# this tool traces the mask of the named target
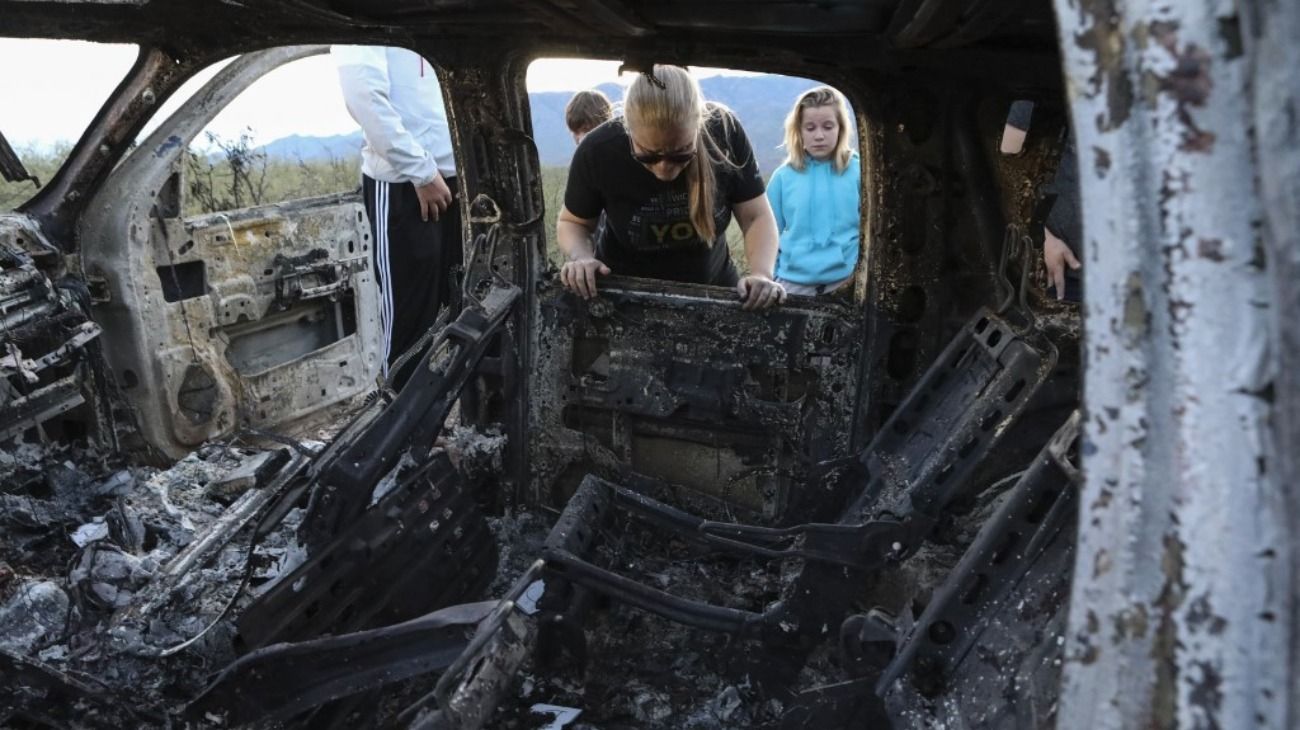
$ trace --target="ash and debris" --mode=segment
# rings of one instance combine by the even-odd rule
[[[493,428],[483,432],[473,427],[450,423],[450,419],[445,430],[444,444],[452,461],[468,483],[476,483],[489,480],[504,470],[503,453],[508,439],[499,429]]]
[[[532,709],[537,704],[580,709],[581,715],[569,727],[579,730],[634,728],[682,728],[701,730],[753,727],[779,721],[787,706],[759,678],[778,658],[756,641],[690,628],[619,603],[599,602],[587,616],[585,665],[566,655],[541,667],[536,657],[528,659],[520,674],[513,700],[502,705],[492,725],[507,730],[542,728],[551,720]],[[688,598],[759,613],[780,598],[783,588],[797,577],[800,561],[755,561],[728,556],[679,540],[664,540],[662,533],[633,520],[610,528],[596,551],[595,561],[639,582]],[[551,520],[537,514],[517,513],[489,520],[501,543],[501,564],[492,594],[500,596],[541,553]],[[838,681],[841,677],[828,647],[820,647],[802,667],[790,667],[794,692]]]
[[[587,616],[585,664],[566,654],[544,665],[530,657],[520,674],[512,701],[501,706],[492,726],[512,730],[546,727],[550,718],[533,710],[538,704],[571,708],[582,713],[568,727],[581,730],[636,728],[710,730],[780,726],[797,694],[848,679],[837,663],[836,630],[804,659],[783,656],[779,649],[719,633],[695,630],[618,603],[604,602]],[[904,679],[888,697],[887,709],[895,727],[932,728],[1044,727],[1054,719],[1065,603],[1068,597],[1071,539],[1059,537],[1023,583],[1008,596],[942,696],[924,697]],[[766,609],[799,574],[799,561],[756,562],[720,555],[631,521],[610,527],[595,551],[594,562],[643,583],[684,597],[757,612]],[[915,619],[1001,502],[1013,479],[1007,478],[968,503],[962,513],[947,515],[918,553],[894,569],[881,572],[862,600],[861,608],[879,606]],[[502,546],[501,566],[493,595],[503,594],[540,553],[551,520],[527,513],[497,518],[492,524]],[[774,670],[785,659],[793,666]]]
[[[115,695],[128,710],[160,717],[195,695],[213,672],[234,658],[231,624],[220,621],[190,649],[165,657],[163,651],[203,632],[223,611],[239,587],[248,561],[249,530],[245,529],[206,562],[172,585],[172,595],[155,596],[167,563],[205,531],[242,492],[255,487],[254,474],[270,452],[222,445],[206,445],[166,470],[128,465],[94,450],[23,443],[0,453],[0,607],[0,648],[71,677],[94,677],[94,684]],[[299,516],[293,514],[259,545],[251,564],[254,583],[271,579],[293,551],[292,530]],[[88,726],[105,720],[86,717]]]
[[[921,692],[907,677],[895,683],[885,698],[895,726],[931,730],[977,730],[1010,727],[1038,728],[1054,726],[1075,545],[1073,530],[1065,530],[1055,536],[1018,585],[993,607],[979,638],[954,675],[939,687],[939,694]],[[910,600],[915,620],[923,610],[929,591],[939,585],[976,533],[998,509],[1006,494],[995,485],[981,496],[971,511],[947,522],[898,574],[925,570],[929,575],[916,575]]]
[[[217,621],[250,570],[251,581],[235,605],[236,610],[304,557],[291,536],[300,516],[296,511],[249,556],[247,527],[161,600],[155,589],[167,564],[255,484],[270,451],[216,444],[204,447],[167,470],[129,466],[94,451],[24,444],[0,455],[0,649],[29,658],[80,682],[89,679],[148,719],[162,721],[199,692],[213,673],[235,659],[230,620]],[[511,730],[542,729],[567,712],[564,727],[581,730],[682,728],[700,730],[779,726],[797,693],[843,681],[834,641],[837,626],[806,657],[724,634],[692,629],[616,602],[598,601],[585,618],[585,660],[564,652],[529,657],[491,726]],[[1059,674],[1059,634],[1068,586],[1068,554],[1055,553],[1036,567],[1037,577],[1014,594],[964,666],[969,669],[939,698],[924,698],[903,680],[888,699],[896,727],[987,728],[1007,720],[1037,725],[1054,714],[1054,680]],[[609,525],[592,558],[601,566],[682,597],[758,613],[771,606],[800,573],[800,561],[754,561],[717,553],[632,520]],[[921,550],[898,568],[881,572],[860,605],[916,615],[996,508],[998,490],[992,489],[963,514],[948,516]],[[499,547],[499,568],[490,595],[502,596],[542,553],[555,513],[516,510],[488,520]],[[504,436],[459,426],[447,430],[442,444],[461,468],[483,479],[499,468]],[[390,697],[418,696],[429,689],[429,678],[416,678]],[[163,657],[163,651],[201,633],[203,637],[187,650]]]
[[[516,581],[542,554],[546,538],[552,526],[553,516],[526,511],[511,510],[500,516],[486,518],[498,545],[498,566],[496,576],[488,594],[495,597],[503,595],[514,585]]]
[[[995,612],[968,656],[938,696],[924,696],[909,680],[899,680],[885,699],[898,727],[944,730],[982,730],[986,728],[1035,728],[1055,725],[1073,555],[1066,540],[1059,540],[1038,562],[1024,582],[1009,594]]]

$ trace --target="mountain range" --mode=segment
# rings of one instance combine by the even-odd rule
[[[764,175],[770,174],[786,156],[782,144],[784,119],[797,95],[818,84],[806,79],[773,75],[750,76],[714,76],[701,79],[700,83],[706,98],[726,105],[736,113],[749,136]],[[529,94],[533,123],[533,132],[542,165],[567,166],[575,147],[564,121],[564,108],[573,92],[536,92]],[[326,137],[288,136],[269,143],[261,148],[268,156],[309,161],[333,158],[348,158],[357,155],[362,143],[361,132]],[[623,89],[614,83],[596,87],[616,102],[621,101]]]

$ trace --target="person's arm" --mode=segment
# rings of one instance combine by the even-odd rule
[[[734,204],[733,212],[743,233],[746,258],[751,272],[737,283],[737,290],[743,300],[745,309],[764,308],[784,302],[786,295],[784,288],[775,282],[773,278],[779,240],[775,217],[766,196],[761,194],[746,201]]]
[[[1003,155],[1017,155],[1021,153],[1026,139],[1034,106],[1032,102],[1025,100],[1016,100],[1010,107],[999,149]]]
[[[768,183],[766,191],[774,217],[778,235],[787,228],[783,210],[783,182],[785,166],[783,165],[774,172]]]
[[[1023,130],[1008,124],[1004,126],[1004,131],[1000,143],[999,151],[1004,155],[1019,155],[1023,149],[1027,133]]]
[[[1057,196],[1045,222],[1043,247],[1044,261],[1049,283],[1053,285],[1058,299],[1065,299],[1066,267],[1078,271],[1081,267],[1079,256],[1083,235],[1078,178],[1077,153],[1072,135],[1068,134],[1051,189]]]
[[[597,295],[596,279],[598,275],[608,275],[611,269],[596,258],[592,237],[605,204],[592,156],[595,152],[589,135],[580,144],[573,157],[568,172],[563,205],[557,217],[556,239],[558,247],[566,259],[560,270],[561,284],[585,299],[589,299]]]
[[[597,224],[597,219],[589,219],[576,216],[566,207],[562,207],[557,217],[556,241],[561,253],[567,258],[560,270],[561,283],[568,289],[588,300],[597,294],[596,279],[598,275],[609,275],[610,269],[596,258],[591,238]]]
[[[723,186],[726,198],[743,233],[746,256],[751,274],[741,278],[736,287],[747,309],[765,308],[784,301],[787,292],[773,278],[779,240],[779,235],[772,209],[765,192],[765,186],[747,136],[739,122],[729,110],[720,107],[717,111],[720,126],[712,132],[723,144],[726,154],[737,169],[726,170]]]
[[[423,147],[403,123],[391,100],[386,51],[383,47],[361,46],[332,46],[331,55],[335,61],[345,104],[350,114],[361,128],[370,147],[394,168],[402,182],[410,182],[415,186],[421,205],[422,218],[436,220],[452,201],[450,190],[440,174],[433,155]]]

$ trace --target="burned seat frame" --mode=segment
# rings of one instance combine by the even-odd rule
[[[906,559],[919,547],[950,503],[966,488],[974,473],[1023,412],[1056,363],[1058,351],[1049,339],[1031,324],[1018,326],[991,311],[982,310],[961,330],[865,450],[844,466],[852,478],[850,501],[835,523],[813,523],[777,528],[709,521],[592,475],[585,479],[548,536],[544,557],[527,571],[480,629],[474,643],[441,677],[434,691],[403,714],[412,728],[479,728],[505,693],[505,681],[523,661],[534,628],[517,601],[541,580],[546,597],[557,593],[570,604],[548,618],[553,622],[579,624],[568,615],[589,608],[591,593],[600,594],[689,626],[767,640],[789,639],[787,633],[815,632],[827,621],[858,620],[847,616],[851,598],[869,570]],[[603,527],[619,513],[703,545],[758,558],[802,558],[804,570],[783,599],[761,613],[707,604],[644,585],[588,560]],[[849,704],[869,685],[855,679],[832,701]]]
[[[432,453],[434,440],[450,409],[520,292],[516,287],[493,287],[481,301],[465,308],[457,319],[440,330],[401,393],[378,414],[344,433],[314,467],[304,487],[313,489],[301,535],[312,556],[246,609],[239,621],[240,639],[247,648],[314,637],[326,632],[355,631],[380,620],[399,621],[477,593],[491,580],[495,567],[493,544],[480,510],[461,486],[457,473],[443,452]],[[382,476],[397,467],[401,454],[411,452],[417,458],[412,472],[399,476],[393,489],[376,499],[371,493]],[[440,570],[448,573],[417,592],[398,577]],[[299,501],[291,492],[281,504],[283,508]],[[491,570],[470,570],[474,564],[491,565]],[[413,564],[403,556],[419,556]]]
[[[495,573],[495,550],[481,511],[465,489],[445,453],[434,450],[434,439],[448,412],[521,293],[517,287],[498,281],[489,283],[482,297],[472,297],[457,319],[437,330],[411,378],[390,403],[372,402],[278,499],[260,520],[254,539],[275,525],[311,491],[312,496],[301,534],[311,557],[250,604],[238,618],[237,647],[254,651],[230,666],[185,711],[190,718],[200,719],[211,713],[224,713],[237,724],[268,716],[284,718],[407,676],[441,670],[466,647],[465,631],[479,624],[495,603],[458,605],[427,613],[481,593]],[[413,456],[411,469],[394,475],[395,484],[386,494],[374,495],[377,481],[397,468],[404,452]]]
[[[1081,415],[1076,410],[1052,437],[982,528],[944,582],[937,587],[922,614],[905,630],[899,631],[877,613],[852,618],[842,626],[843,653],[851,659],[864,657],[866,645],[882,638],[892,644],[893,657],[876,682],[876,693],[883,695],[908,669],[914,669],[914,679],[923,695],[935,695],[969,653],[1000,603],[1021,580],[1058,535],[1068,529],[1077,512],[1077,496],[1083,477],[1070,460],[1079,438]]]
[[[787,633],[786,626],[806,624],[807,613],[827,602],[827,577],[847,574],[841,570],[798,580],[792,596],[761,614],[693,602],[631,580],[584,560],[602,526],[617,510],[704,545],[760,558],[801,558],[809,563],[867,571],[907,558],[920,544],[943,512],[1023,410],[1055,364],[1057,351],[1048,339],[1032,328],[1018,333],[1008,322],[986,310],[976,315],[950,344],[853,465],[859,480],[851,503],[835,523],[813,523],[781,528],[706,521],[643,495],[589,476],[566,508],[547,542],[546,564],[558,577],[687,625],[742,634]]]
[[[322,701],[377,687],[416,672],[444,670],[433,691],[407,708],[397,720],[420,728],[481,728],[499,703],[537,635],[539,605],[546,606],[546,619],[558,623],[590,608],[592,594],[600,594],[689,626],[768,641],[794,640],[829,621],[861,623],[847,610],[869,571],[906,559],[920,546],[952,501],[967,488],[977,469],[1017,420],[1056,364],[1056,347],[1038,330],[983,309],[960,332],[859,456],[827,467],[842,479],[845,504],[835,522],[769,527],[710,521],[591,475],[586,478],[551,531],[544,554],[480,623],[473,638],[448,666],[446,660],[456,642],[447,635],[448,624],[434,619],[333,637],[328,649],[341,651],[361,679],[342,682],[334,672],[321,670],[293,682],[300,692]],[[759,558],[800,558],[805,566],[783,599],[761,613],[710,605],[647,586],[589,561],[601,527],[620,513],[708,547]],[[204,696],[225,698],[211,705],[229,707],[231,697],[252,696],[244,688],[257,672],[229,672]],[[245,661],[264,667],[293,661],[302,643],[268,647]],[[294,574],[309,575],[315,586],[334,585],[322,576],[323,555]],[[259,706],[278,717],[303,706],[263,697]],[[312,602],[281,597],[283,615],[299,613]],[[407,651],[384,651],[398,635],[411,641]],[[438,661],[412,658],[437,644]],[[345,552],[354,541],[341,538],[330,545]],[[854,680],[846,693],[860,693],[864,681]],[[241,622],[260,620],[252,609]],[[292,575],[280,585],[292,586]]]

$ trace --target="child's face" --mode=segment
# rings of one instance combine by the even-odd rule
[[[834,108],[830,106],[817,106],[803,109],[801,115],[801,125],[800,129],[802,145],[806,153],[818,160],[827,160],[834,151],[840,134],[840,126]]]
[[[574,140],[575,145],[580,144],[583,138],[592,131],[593,127],[585,127],[577,130],[571,130],[571,134]]]

